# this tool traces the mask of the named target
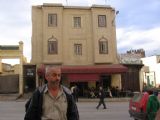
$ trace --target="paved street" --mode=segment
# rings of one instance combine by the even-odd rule
[[[103,110],[101,105],[98,111],[96,108],[97,102],[79,102],[78,105],[78,107],[80,115],[80,120],[133,120],[129,117],[128,110],[128,102],[106,102],[107,108],[109,109]],[[24,114],[24,107],[25,101],[0,101],[0,120],[23,120]]]
[[[92,102],[88,103],[86,102],[84,103],[78,103],[79,113],[80,111],[80,116],[81,120],[133,120],[129,117],[128,108],[128,102],[106,102],[106,105],[108,109],[106,109],[104,110],[102,106],[97,110],[96,108],[97,102]]]
[[[24,112],[24,104],[26,103],[22,102],[8,101],[4,102],[6,101],[0,101],[0,120],[23,120]]]

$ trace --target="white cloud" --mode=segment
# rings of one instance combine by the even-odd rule
[[[61,3],[64,5],[92,6],[90,5],[95,4],[99,4],[103,5],[105,4],[110,5],[121,12],[119,13],[117,17],[117,42],[118,50],[121,52],[126,52],[126,50],[144,48],[147,52],[160,51],[160,47],[159,32],[160,34],[159,9],[160,1],[158,0],[150,1],[152,0],[128,0],[130,1],[125,0],[14,0],[1,0],[0,8],[0,45],[7,44],[14,44],[12,45],[18,44],[19,40],[24,42],[24,54],[30,61],[31,57],[31,24],[31,9],[32,5],[41,5],[44,3]],[[66,5],[66,1],[69,3]],[[135,8],[136,5],[136,10]]]
[[[149,51],[153,51],[151,52],[158,50],[160,47],[159,32],[160,34],[160,27],[156,28],[152,28],[147,30],[144,30],[134,29],[130,27],[128,28],[121,28],[117,29],[117,44],[119,52],[124,52],[131,49],[136,49],[143,48],[146,52],[147,53]],[[124,50],[126,51],[123,51]]]
[[[102,4],[109,3],[107,1],[109,0],[51,0],[53,1],[49,0],[29,0],[30,4],[35,5],[39,5],[37,4],[42,5],[44,3],[62,3],[64,5],[71,5],[82,6],[80,5],[85,6],[89,6],[87,5],[91,6],[93,4]]]

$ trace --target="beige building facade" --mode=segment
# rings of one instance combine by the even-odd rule
[[[21,41],[20,40],[19,45],[0,45],[0,83],[2,87],[0,88],[5,87],[7,89],[11,88],[10,87],[14,87],[14,83],[13,86],[11,85],[13,84],[9,84],[9,86],[5,83],[13,83],[13,82],[13,80],[11,79],[6,79],[6,81],[3,77],[3,76],[8,74],[10,73],[5,74],[7,70],[8,72],[11,71],[11,66],[6,64],[5,66],[2,62],[2,59],[19,59],[19,64],[17,68],[18,70],[18,81],[17,85],[18,84],[17,88],[20,95],[23,94],[24,86],[23,88],[24,83],[23,78],[23,64],[25,61],[24,62],[23,49],[23,42]],[[11,74],[17,74],[15,73],[11,72],[13,73]],[[1,93],[1,88],[0,91]],[[12,81],[11,81],[9,80],[12,80]]]
[[[115,14],[115,10],[108,6],[103,6],[81,7],[73,7],[51,4],[45,4],[41,6],[32,6],[32,25],[33,29],[32,40],[32,63],[40,64],[43,63],[50,64],[75,65],[79,64],[80,65],[89,65],[105,63],[106,64],[112,64],[117,63],[117,54],[115,25],[114,24]],[[57,41],[57,54],[48,54],[48,41]],[[108,43],[106,49],[108,50],[106,54],[99,54],[99,41],[105,41]],[[75,55],[74,46],[76,44],[82,45],[82,55]],[[55,19],[56,25],[49,26],[49,15],[56,15],[51,19]],[[98,16],[102,15],[101,21],[102,27],[98,26]],[[80,20],[78,27],[74,26],[76,19]],[[105,23],[102,22],[104,17]]]
[[[93,5],[89,7],[79,6],[64,6],[60,4],[44,4],[42,5],[32,6],[32,56],[31,63],[37,65],[38,68],[41,64],[48,65],[58,65],[62,66],[66,71],[65,67],[70,66],[78,68],[78,66],[84,67],[84,71],[88,65],[90,68],[95,67],[102,66],[106,71],[111,71],[102,73],[110,76],[111,80],[111,86],[117,86],[121,87],[121,72],[112,72],[117,70],[111,70],[111,66],[110,68],[104,66],[110,65],[108,66],[117,65],[118,69],[123,69],[123,67],[119,65],[117,57],[116,29],[115,22],[116,13],[115,15],[115,9],[110,6],[104,5]],[[95,86],[95,84],[91,83],[88,85]],[[69,72],[72,74],[74,72]],[[91,74],[96,74],[95,72]]]

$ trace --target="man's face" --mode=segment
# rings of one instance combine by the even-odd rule
[[[46,78],[48,82],[48,84],[57,85],[59,85],[61,78],[61,72],[60,68],[49,68],[47,74],[46,73]]]

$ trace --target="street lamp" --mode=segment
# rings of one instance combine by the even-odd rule
[[[119,12],[120,11],[116,11],[115,14],[115,15],[112,21],[112,26],[115,26],[115,19],[117,14],[118,16]]]

